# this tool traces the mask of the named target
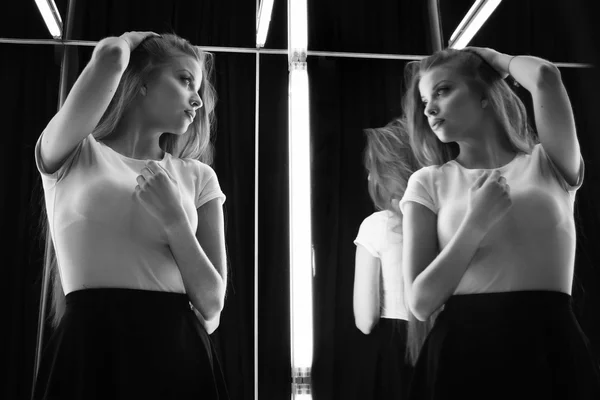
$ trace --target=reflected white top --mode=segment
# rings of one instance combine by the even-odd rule
[[[576,238],[573,212],[576,192],[583,182],[584,166],[582,158],[578,181],[575,186],[570,186],[558,171],[540,143],[533,148],[531,154],[520,153],[509,163],[498,169],[505,178],[510,188],[512,207],[504,217],[490,229],[470,263],[454,294],[488,293],[527,290],[551,290],[571,294],[574,266]],[[410,201],[421,204],[437,214],[437,228],[440,251],[447,245],[458,229],[466,213],[469,189],[484,170],[480,169],[467,169],[453,160],[443,165],[422,168],[410,177],[405,195],[400,202],[400,208],[404,213],[404,205]]]
[[[408,317],[404,295],[404,288],[402,270],[402,245],[401,222],[398,217],[388,210],[373,213],[362,222],[354,243],[364,246],[372,256],[380,259],[381,263],[381,318],[400,319],[407,321]]]

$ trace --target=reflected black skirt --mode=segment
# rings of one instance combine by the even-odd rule
[[[412,367],[406,360],[406,320],[381,318],[370,334],[361,338],[362,342],[355,353],[356,371],[355,379],[352,385],[352,394],[344,396],[346,399],[375,400],[402,400],[406,398],[411,376]]]
[[[415,367],[409,398],[413,400],[472,399],[591,399],[600,399],[600,375],[597,362],[593,360],[588,341],[575,318],[571,305],[571,296],[559,292],[524,291],[517,292],[464,295],[457,295],[450,297],[424,344]]]
[[[190,308],[187,296],[183,294],[125,289],[89,289],[69,293],[66,298],[66,312],[59,326],[53,333],[43,353],[34,391],[34,399],[86,399],[228,399],[223,375],[209,336]]]

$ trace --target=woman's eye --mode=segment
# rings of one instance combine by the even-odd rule
[[[445,87],[441,87],[443,88],[438,88],[437,92],[436,90],[437,95],[440,95],[444,93],[449,89]]]
[[[186,81],[188,86],[190,85],[192,81],[191,78],[185,77],[182,78],[182,79],[185,83]]]

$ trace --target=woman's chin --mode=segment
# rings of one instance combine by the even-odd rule
[[[439,141],[445,144],[456,142],[456,138],[454,135],[450,135],[445,132],[437,132],[436,135]]]
[[[191,131],[191,125],[192,124],[181,127],[177,127],[179,128],[173,130],[172,133],[178,136],[184,135],[185,134],[189,131]]]
[[[447,144],[446,143],[452,142],[451,141],[446,135],[438,133],[435,134],[437,138],[440,142]]]

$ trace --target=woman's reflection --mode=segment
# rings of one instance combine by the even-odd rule
[[[367,217],[362,223],[355,241],[356,253],[353,308],[357,328],[365,334],[374,336],[375,348],[366,346],[357,358],[358,378],[357,386],[358,398],[371,399],[401,399],[405,397],[410,379],[410,368],[406,359],[406,327],[408,316],[405,301],[401,264],[402,258],[402,217],[397,203],[403,196],[409,176],[417,167],[409,145],[404,122],[399,119],[382,128],[365,130],[367,144],[364,155],[364,163],[368,174],[368,186],[370,197],[378,211]]]
[[[400,205],[403,216],[403,264],[409,310],[422,322],[443,307],[419,354],[410,391],[410,399],[600,399],[599,375],[585,337],[574,316],[571,304],[576,238],[573,210],[576,193],[583,181],[584,171],[571,105],[557,67],[545,60],[530,56],[509,56],[490,49],[473,48],[466,50],[446,49],[411,65],[404,106],[414,153],[424,167],[411,176]],[[525,106],[504,80],[509,74],[531,94],[537,133],[529,127]]]

